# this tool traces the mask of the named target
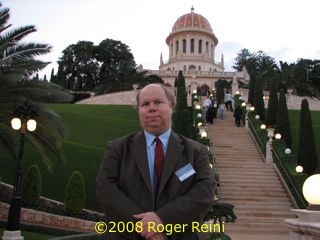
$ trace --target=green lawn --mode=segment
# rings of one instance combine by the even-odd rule
[[[42,177],[43,186],[42,187],[42,195],[56,200],[63,201],[64,189],[68,179],[72,172],[76,170],[80,171],[83,175],[85,181],[87,198],[86,208],[94,210],[98,210],[96,199],[95,186],[95,179],[103,154],[106,142],[128,133],[136,131],[140,129],[137,113],[133,106],[105,105],[85,105],[63,104],[50,104],[48,106],[60,115],[70,135],[65,140],[63,146],[63,151],[67,160],[66,164],[62,165],[57,162],[54,163],[54,172],[50,173],[41,161],[38,154],[28,146],[26,146],[23,162],[23,166],[24,170],[35,163],[39,165]],[[13,184],[14,162],[2,155],[1,160],[0,175],[3,181]]]
[[[93,210],[99,210],[96,202],[95,183],[96,174],[100,164],[104,150],[106,142],[113,139],[128,133],[134,132],[140,129],[137,113],[133,106],[105,105],[85,105],[63,104],[50,104],[51,105],[47,105],[60,115],[68,130],[69,136],[65,140],[63,146],[63,150],[67,160],[66,164],[62,165],[56,162],[54,164],[54,172],[50,173],[40,160],[39,156],[30,146],[26,146],[23,162],[24,171],[34,163],[38,164],[42,175],[43,187],[42,195],[56,200],[63,201],[64,189],[71,172],[77,170],[83,174],[86,186],[87,201],[86,208]],[[14,162],[2,154],[0,157],[1,164],[0,171],[0,175],[3,181],[12,184],[14,171]],[[290,109],[289,114],[293,140],[293,154],[296,154],[298,143],[299,119],[299,111]],[[320,162],[320,112],[312,112],[312,117],[316,142],[318,157]],[[293,162],[291,170],[294,171],[296,162]]]
[[[299,142],[299,127],[300,111],[298,110],[289,110],[289,116],[291,128],[292,136],[292,146],[293,154],[297,155],[297,151]],[[319,164],[318,165],[318,171],[320,171],[320,111],[311,111],[312,122],[314,135],[315,139],[316,148],[318,159]]]

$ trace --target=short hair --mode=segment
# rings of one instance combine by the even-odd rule
[[[175,108],[176,102],[174,94],[169,89],[169,88],[162,84],[158,83],[151,83],[154,84],[159,85],[164,91],[167,98],[172,106],[173,110]],[[136,96],[136,103],[137,103],[136,107],[138,110],[139,106],[139,101],[140,93],[143,88],[139,90]],[[149,85],[151,84],[146,85],[145,87]]]

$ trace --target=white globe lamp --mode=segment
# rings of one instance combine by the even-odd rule
[[[297,173],[302,173],[303,171],[303,167],[299,165],[295,167],[297,168],[295,169]]]
[[[311,210],[320,210],[320,193],[319,189],[320,183],[320,174],[314,174],[307,178],[304,183],[302,189],[303,194],[309,205],[308,209]]]
[[[292,153],[290,152],[292,152],[290,148],[285,148],[285,152],[284,150],[285,154],[287,154],[288,155]]]

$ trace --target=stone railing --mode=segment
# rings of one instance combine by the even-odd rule
[[[298,215],[298,219],[287,219],[286,218],[285,223],[290,230],[289,236],[289,240],[320,240],[320,211],[311,211],[303,209],[293,209],[292,211]]]
[[[38,211],[31,209],[22,208],[21,211],[21,218],[20,216],[21,223],[33,224],[51,227],[56,228],[60,228],[67,229],[80,232],[95,232],[94,227],[96,222],[89,221],[70,217],[57,215],[40,211]],[[6,203],[0,202],[0,219],[6,222],[9,208],[10,205]]]
[[[94,232],[94,227],[96,222],[74,218],[72,217],[58,215],[35,210],[33,209],[21,208],[21,223],[34,224],[46,226],[56,228],[62,228],[74,231],[83,232]],[[42,197],[40,197],[41,204],[51,208],[61,208],[65,205],[58,201]],[[5,221],[6,223],[8,216],[9,204],[0,201],[0,220]],[[11,196],[13,187],[12,186],[2,182],[0,182],[0,190],[2,197],[7,196]],[[83,211],[93,214],[98,215],[103,215],[101,213],[97,213],[89,210],[83,209]]]
[[[90,97],[77,102],[75,103],[80,104],[102,104],[121,105],[135,105],[136,103],[136,98],[137,92],[136,90],[132,90],[130,91],[125,91],[112,93],[95,96]]]

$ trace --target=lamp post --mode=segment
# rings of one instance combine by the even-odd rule
[[[249,120],[248,122],[249,118],[248,120],[249,116],[249,111],[254,111],[254,107],[250,105],[252,104],[248,103],[245,105],[246,109],[245,123],[245,127],[248,128],[249,128]]]
[[[303,171],[303,167],[300,165],[298,165],[298,167],[297,165],[295,169],[297,173],[302,173]]]
[[[271,163],[273,162],[272,151],[272,144],[273,140],[272,139],[274,136],[274,129],[272,128],[267,128],[267,135],[269,139],[266,144],[266,161],[267,163]]]
[[[6,229],[4,233],[3,240],[10,239],[24,239],[20,235],[20,223],[21,201],[21,195],[22,173],[22,165],[21,165],[23,158],[24,150],[25,134],[29,131],[31,132],[36,130],[36,122],[33,117],[37,116],[37,109],[31,104],[27,100],[24,103],[18,106],[14,111],[14,117],[11,121],[11,127],[15,130],[20,132],[19,148],[18,152],[18,156],[16,160],[16,167],[14,179],[13,192],[8,214],[8,221]],[[8,234],[8,232],[13,231],[17,234]],[[10,237],[6,237],[6,233],[7,231],[7,235],[10,235]],[[11,235],[15,235],[14,237]]]
[[[288,226],[290,230],[289,235],[289,239],[309,240],[314,239],[320,239],[320,194],[319,190],[320,178],[320,174],[315,174],[308,177],[305,181],[302,188],[303,196],[307,201],[309,205],[308,205],[307,209],[294,209],[290,210],[299,217],[297,218],[291,219],[287,219],[283,222]]]
[[[313,175],[308,177],[305,181],[303,185],[302,190],[304,196],[308,203],[309,203],[308,210],[312,210],[319,211],[320,209],[320,193],[318,188],[320,183],[320,174],[315,174]]]
[[[203,130],[200,135],[201,135],[201,138],[206,138],[207,136],[207,132],[204,130]]]

